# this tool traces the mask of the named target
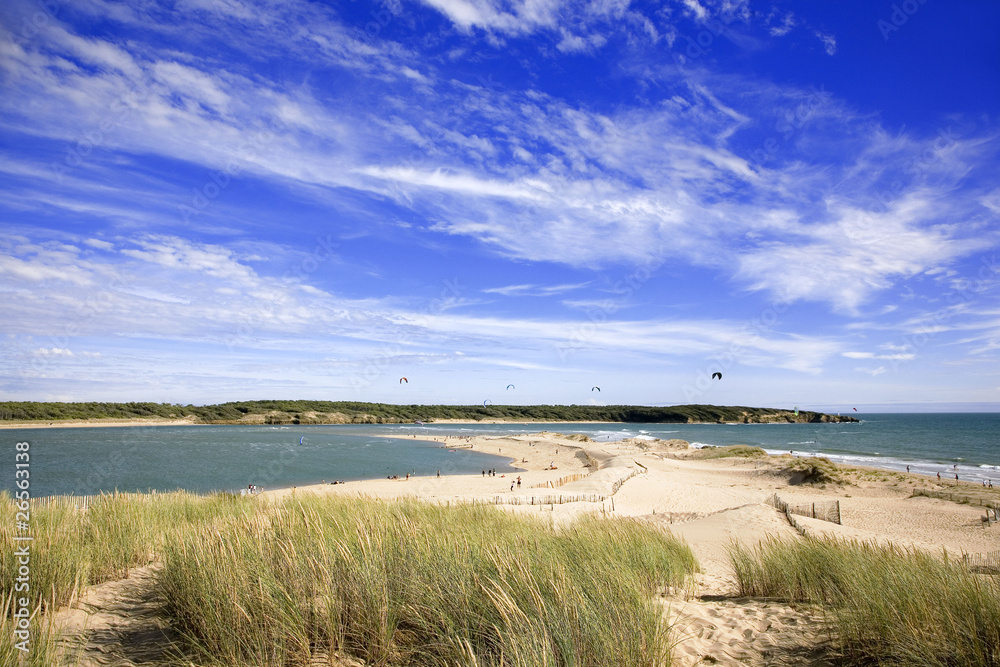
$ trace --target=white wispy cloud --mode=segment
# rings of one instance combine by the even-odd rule
[[[506,296],[550,296],[580,289],[589,286],[590,282],[552,285],[536,284],[522,284],[482,289],[481,291],[485,293],[494,293]]]
[[[733,267],[732,277],[754,290],[765,290],[783,299],[824,301],[849,312],[897,282],[936,268],[993,242],[942,222],[945,215],[975,214],[966,204],[948,201],[948,188],[974,164],[977,138],[955,141],[888,136],[868,119],[839,112],[837,119],[856,154],[853,162],[828,164],[825,172],[803,170],[792,143],[784,163],[755,164],[729,144],[742,130],[776,115],[762,105],[738,109],[739,100],[721,79],[687,74],[690,96],[643,109],[627,109],[612,116],[574,107],[536,91],[513,93],[428,78],[414,58],[388,40],[363,48],[376,51],[381,73],[398,72],[385,102],[391,110],[387,119],[371,115],[362,102],[330,109],[305,89],[223,68],[205,69],[157,49],[82,39],[55,25],[46,34],[48,46],[99,69],[95,75],[53,66],[60,58],[50,52],[20,50],[7,66],[26,93],[49,100],[48,109],[72,108],[82,127],[100,126],[109,99],[119,98],[130,130],[104,134],[105,148],[158,153],[221,170],[312,186],[353,188],[390,198],[436,221],[433,230],[478,238],[505,255],[586,266],[647,260],[665,247],[671,256],[702,266]],[[486,2],[452,2],[437,7],[463,25],[514,31],[546,25],[560,7],[502,7]],[[465,117],[460,130],[417,117],[396,101],[400,86],[415,79],[427,90],[409,89],[409,94],[443,100]],[[920,178],[873,214],[880,195],[879,163],[906,164],[907,155]],[[818,141],[809,124],[830,117],[837,108],[826,94],[800,115],[800,101],[787,131],[796,142]],[[35,118],[34,131],[72,142],[60,115]],[[291,30],[283,13],[253,26],[259,40]],[[689,11],[740,14],[744,7],[688,3]],[[852,192],[815,201],[800,194],[833,186]],[[792,105],[799,91],[772,89],[782,104]],[[398,159],[408,145],[419,153],[419,165]],[[302,54],[330,56],[322,46],[299,45]],[[248,22],[247,11],[225,11],[229,17]],[[342,33],[331,16],[316,18]],[[779,220],[788,241],[775,237]],[[380,132],[387,127],[395,133],[389,140]]]
[[[910,362],[928,351],[876,337],[924,335],[973,355],[993,355],[1000,328],[986,306],[997,276],[975,277],[960,263],[997,246],[1000,199],[994,181],[998,142],[995,126],[944,122],[938,132],[892,128],[825,90],[806,89],[716,70],[711,58],[671,59],[678,35],[724,39],[747,52],[801,34],[834,56],[838,36],[817,30],[797,13],[755,14],[745,0],[679,0],[651,10],[624,2],[446,0],[376,5],[374,20],[350,24],[332,8],[312,3],[186,2],[182,11],[152,3],[132,5],[92,0],[55,17],[30,40],[3,40],[0,68],[7,94],[0,98],[3,136],[17,138],[1,155],[7,235],[0,246],[0,276],[9,330],[18,336],[120,336],[283,352],[320,349],[331,338],[346,349],[328,368],[354,356],[382,363],[451,364],[465,344],[484,361],[498,346],[525,351],[523,370],[543,369],[571,343],[573,355],[611,350],[617,359],[712,359],[739,350],[737,364],[817,375],[839,360]],[[295,233],[298,241],[320,228],[337,238],[407,239],[428,252],[474,243],[476,256],[506,266],[530,264],[572,270],[554,281],[513,270],[476,291],[506,297],[507,317],[471,317],[484,302],[464,294],[442,297],[422,313],[411,294],[362,296],[359,281],[325,269],[356,260],[333,252],[317,272],[299,270],[310,256],[300,247],[252,244],[253,230]],[[668,294],[694,274],[751,303],[775,302],[833,311],[836,325],[807,334],[771,331],[747,335],[740,322],[692,315],[675,319],[606,301],[600,287],[639,269],[661,276],[646,294]],[[544,87],[537,59],[602,57],[613,50],[619,61],[611,76],[623,89],[613,105]],[[249,192],[331,212],[313,227],[285,217],[282,210],[257,211]],[[393,39],[429,16],[441,31],[409,43]],[[65,350],[85,360],[83,349],[52,341],[26,343],[23,352]],[[574,292],[534,319],[514,308]],[[35,230],[38,220],[72,219],[81,233]],[[524,70],[489,69],[504,50],[513,51]],[[385,278],[375,259],[357,258],[371,284]],[[577,318],[594,309],[610,316],[599,325]],[[86,27],[95,16],[116,28],[99,34]],[[377,345],[403,348],[382,356]]]
[[[165,237],[152,237],[134,242],[134,247],[123,241],[120,256],[131,260],[119,269],[110,264],[106,253],[54,251],[46,263],[60,270],[71,263],[90,278],[73,289],[14,293],[3,303],[3,312],[29,314],[16,329],[24,335],[62,335],[70,338],[120,335],[161,337],[179,341],[215,340],[220,345],[253,348],[259,345],[300,349],[304,340],[315,346],[332,334],[364,341],[370,349],[383,341],[405,341],[406,346],[449,346],[459,343],[488,351],[498,345],[529,349],[554,361],[562,348],[585,354],[587,350],[666,357],[696,354],[707,358],[737,352],[738,362],[753,366],[770,366],[815,373],[840,345],[834,340],[748,331],[741,323],[722,320],[660,320],[607,322],[592,330],[564,320],[481,317],[451,314],[446,306],[423,312],[348,300],[318,289],[298,290],[295,281],[274,282],[260,276],[227,249]],[[548,286],[512,286],[508,293],[558,293],[583,287],[584,283]],[[73,357],[71,347],[37,348],[37,355]],[[41,255],[36,246],[21,244],[30,266]],[[164,293],[163,285],[183,285],[183,292]],[[15,285],[33,282],[31,274],[14,277]],[[38,293],[46,295],[44,304],[37,300]]]

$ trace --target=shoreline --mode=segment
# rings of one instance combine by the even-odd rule
[[[984,479],[996,488],[1000,488],[1000,472],[996,468],[968,465],[957,471],[949,465],[923,460],[910,463],[902,459],[888,459],[881,464],[871,461],[857,462],[841,455],[814,451],[794,450],[794,456],[801,458],[817,457],[829,459],[842,468],[854,468],[882,474],[904,474],[952,488],[958,487],[981,488]],[[417,425],[410,423],[376,424],[309,424],[287,425],[231,424],[202,424],[189,419],[147,419],[121,418],[108,421],[78,420],[67,422],[0,424],[0,429],[34,429],[39,430],[57,428],[144,428],[165,426],[264,426],[271,428],[290,428],[316,426],[366,426],[403,429]],[[478,434],[457,435],[451,434],[434,434],[432,429],[425,433],[379,433],[378,437],[409,440],[414,438],[427,442],[459,441],[464,438],[483,439],[494,439],[534,437],[539,438],[548,431],[525,434],[494,435]],[[587,424],[638,425],[632,422],[605,422],[553,421],[539,422],[511,421],[507,422],[493,421],[487,423],[455,419],[428,423],[440,424],[444,427],[467,424],[536,426],[544,424],[561,425]],[[772,459],[789,455],[774,448],[764,448]],[[956,486],[953,474],[961,473],[962,477]],[[492,455],[497,455],[480,447],[476,451]],[[355,483],[380,479],[376,477],[363,480],[354,480]],[[604,441],[595,441],[593,445],[611,444]],[[575,445],[567,441],[566,446],[580,446],[576,440]],[[915,469],[911,472],[905,470],[909,464]],[[517,468],[516,461],[512,459],[510,465]],[[739,426],[749,426],[754,424],[735,424]],[[711,425],[715,422],[697,424]],[[706,445],[713,448],[720,445]]]
[[[700,568],[687,590],[671,592],[661,600],[676,640],[674,666],[693,667],[714,661],[729,664],[759,664],[759,657],[787,645],[791,655],[801,656],[798,645],[823,647],[827,634],[824,622],[803,606],[735,596],[738,592],[728,553],[734,541],[749,549],[766,540],[802,540],[785,515],[767,502],[772,495],[791,506],[821,508],[837,503],[841,524],[795,514],[796,525],[813,537],[895,546],[959,560],[965,555],[995,552],[1000,526],[980,527],[982,508],[942,498],[910,495],[914,488],[942,488],[923,476],[853,466],[846,476],[854,484],[797,484],[784,468],[795,459],[787,454],[756,458],[696,458],[686,441],[628,439],[610,442],[580,441],[548,432],[509,436],[433,436],[428,440],[447,447],[463,447],[504,457],[521,470],[494,476],[448,473],[398,479],[378,479],[271,489],[243,498],[265,516],[276,508],[274,503],[311,496],[433,503],[443,508],[461,505],[494,505],[497,510],[536,520],[557,529],[588,516],[641,522],[678,537],[691,548]],[[105,607],[133,598],[131,578],[90,587],[82,597],[89,606],[63,611],[75,624],[65,633],[73,635],[78,627],[107,628],[110,622]],[[140,576],[152,577],[152,566],[136,569]],[[394,438],[413,439],[413,435],[396,434]]]
[[[663,454],[663,449],[643,450],[633,437],[614,441],[582,441],[569,434],[556,434],[548,430],[533,433],[510,435],[477,435],[465,436],[447,435],[379,434],[384,438],[430,442],[457,449],[466,449],[506,459],[515,472],[502,475],[516,475],[527,471],[538,472],[537,457],[548,458],[550,464],[562,462],[567,468],[558,467],[553,472],[563,471],[561,476],[592,470],[582,464],[573,463],[589,457],[591,463],[602,464],[611,458],[625,454],[637,456]],[[931,484],[948,491],[985,489],[977,482],[965,479],[954,480],[950,477],[940,477],[920,472],[848,462],[830,461],[837,469],[850,475],[875,476],[893,476],[909,480],[915,484]],[[760,458],[727,457],[716,460],[749,462],[772,467],[783,466],[797,460],[824,458],[829,459],[828,455],[798,451],[794,453],[764,451],[766,455]],[[681,456],[703,448],[686,445],[671,447],[667,451],[678,456],[677,460],[709,461],[714,460]],[[311,490],[321,489],[332,485],[328,483],[293,485],[272,488],[267,491]],[[335,485],[357,484],[384,481],[380,478],[369,478]],[[561,448],[575,455],[570,457],[557,453]],[[535,442],[534,448],[524,449],[524,442]],[[524,460],[528,454],[536,454],[536,461]],[[430,477],[413,475],[412,480],[426,479]],[[1000,487],[994,489],[1000,503]],[[472,446],[461,444],[467,438]],[[723,447],[709,444],[708,448]],[[498,452],[490,451],[496,445]]]
[[[7,429],[80,428],[105,427],[153,426],[254,426],[267,427],[271,426],[294,427],[327,426],[412,426],[451,425],[572,424],[653,424],[659,426],[717,425],[722,426],[778,426],[813,423],[811,422],[720,422],[716,421],[666,422],[634,422],[591,420],[504,420],[500,419],[480,420],[444,419],[425,421],[420,424],[413,422],[349,422],[293,423],[215,422],[203,422],[186,419],[109,418],[104,419],[52,421],[38,420],[16,422],[8,421],[0,421],[0,430]],[[857,422],[824,422],[830,424],[848,424]]]
[[[479,474],[446,474],[394,479],[377,479],[266,489],[253,497],[268,501],[301,495],[362,497],[388,500],[409,499],[443,504],[462,503],[487,503],[515,513],[551,512],[552,521],[562,524],[584,514],[602,513],[669,522],[671,529],[692,542],[712,543],[702,549],[701,557],[723,562],[726,539],[755,534],[755,521],[772,510],[753,510],[746,526],[739,519],[725,535],[700,532],[692,524],[711,517],[746,512],[748,507],[760,507],[772,493],[791,505],[839,501],[844,525],[806,518],[811,533],[842,538],[894,543],[939,552],[943,548],[954,555],[995,550],[998,529],[978,526],[982,507],[912,494],[915,489],[952,493],[986,491],[976,483],[939,481],[916,473],[902,473],[864,466],[837,466],[850,484],[796,484],[784,470],[795,458],[771,455],[757,459],[735,458],[701,459],[689,456],[695,449],[662,441],[646,451],[633,440],[609,442],[583,442],[536,433],[531,435],[472,437],[473,450],[503,456],[520,470],[490,477]],[[1000,504],[1000,488],[986,496]],[[555,503],[541,508],[542,498],[556,499]],[[435,442],[450,444],[442,435]],[[455,443],[463,437],[450,436]]]
[[[113,427],[118,428],[140,426],[199,426],[212,425],[198,422],[188,419],[152,419],[130,418],[111,418],[98,420],[68,420],[64,421],[56,420],[48,422],[42,420],[18,422],[0,422],[0,430],[25,429],[80,428]]]

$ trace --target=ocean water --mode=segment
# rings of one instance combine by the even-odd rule
[[[400,439],[382,437],[387,431],[332,425],[328,426],[170,426],[21,429],[0,430],[0,448],[9,464],[0,468],[3,479],[0,489],[15,490],[15,442],[29,442],[30,493],[34,497],[53,495],[88,495],[114,491],[167,491],[181,489],[197,492],[235,491],[253,484],[267,489],[337,481],[382,478],[397,474],[403,480],[408,472],[419,476],[476,473],[494,467],[500,474],[515,471],[504,458],[469,449],[444,447],[440,444],[416,438]]]
[[[596,423],[436,425],[402,425],[391,427],[415,434],[489,434],[528,433],[547,430],[569,433],[583,433],[598,441],[608,441],[639,437],[686,440],[695,446],[744,444],[758,446],[773,454],[792,452],[800,456],[824,456],[836,462],[902,471],[909,466],[911,472],[936,477],[937,473],[952,480],[957,472],[961,479],[975,481],[992,480],[995,486],[1000,486],[1000,413],[927,413],[923,414],[857,414],[858,423],[794,424],[618,424]]]
[[[86,495],[116,490],[135,491],[184,489],[197,492],[241,489],[252,483],[266,488],[378,478],[410,472],[420,475],[475,473],[491,467],[502,473],[513,471],[505,459],[493,453],[444,446],[420,438],[433,435],[503,435],[533,433],[543,430],[586,434],[600,442],[635,437],[684,439],[697,446],[743,444],[758,446],[770,452],[825,456],[836,462],[903,471],[908,465],[913,473],[981,482],[988,479],[1000,487],[1000,414],[990,413],[934,414],[864,414],[858,424],[617,424],[597,423],[336,425],[320,426],[183,426],[0,430],[0,448],[9,464],[0,465],[1,488],[14,491],[14,443],[26,441],[30,444],[31,496],[66,494]],[[384,437],[389,434],[410,436],[404,440]]]

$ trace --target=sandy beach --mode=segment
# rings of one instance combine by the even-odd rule
[[[263,501],[295,495],[324,494],[390,499],[413,498],[441,504],[488,503],[506,511],[539,515],[559,526],[587,513],[633,518],[657,524],[686,540],[702,565],[695,588],[661,599],[676,634],[675,665],[825,664],[827,628],[814,609],[770,601],[735,598],[735,583],[727,559],[727,547],[733,540],[751,546],[770,537],[802,539],[783,514],[764,501],[775,494],[792,506],[839,501],[842,524],[798,516],[799,527],[812,534],[881,542],[956,556],[995,551],[1000,543],[1000,526],[982,527],[983,508],[929,497],[911,497],[913,489],[972,489],[974,485],[943,484],[925,477],[868,469],[843,472],[848,484],[792,484],[786,468],[792,457],[698,459],[685,442],[632,440],[601,444],[582,437],[545,432],[515,437],[431,437],[449,450],[467,447],[509,458],[517,473],[454,475],[445,470],[432,476],[399,475],[398,479],[359,481],[263,491],[255,497]],[[94,587],[71,614],[74,627],[129,627],[137,622],[124,612],[107,611],[118,590],[130,591],[136,584],[127,580]],[[149,572],[137,571],[131,578],[149,576]]]
[[[0,429],[35,429],[68,428],[126,427],[171,426],[190,426],[199,425],[193,417],[179,419],[139,418],[124,418],[61,420],[46,421],[32,420],[19,421],[15,420],[0,422]]]
[[[954,490],[956,485],[924,477],[863,468],[844,474],[852,483],[841,485],[792,484],[783,469],[792,457],[694,459],[686,445],[637,441],[609,443],[584,442],[549,433],[515,437],[436,438],[444,446],[473,446],[476,450],[508,456],[520,472],[503,476],[449,475],[352,482],[267,491],[261,495],[272,498],[293,494],[335,494],[390,498],[412,497],[439,503],[490,502],[507,511],[540,514],[563,524],[582,514],[595,512],[656,522],[688,542],[702,566],[696,591],[664,601],[675,624],[678,665],[713,664],[740,665],[782,664],[765,660],[763,656],[818,651],[816,660],[822,663],[823,622],[809,611],[778,603],[731,599],[736,587],[727,560],[727,546],[734,540],[751,546],[770,537],[801,539],[782,513],[764,501],[774,494],[793,506],[839,501],[842,525],[802,516],[796,520],[808,533],[884,543],[954,555],[995,551],[1000,543],[1000,527],[982,528],[983,508],[929,497],[910,497],[914,488]],[[593,500],[546,504],[546,500],[561,496],[567,499],[590,496]],[[978,487],[959,483],[958,489]]]

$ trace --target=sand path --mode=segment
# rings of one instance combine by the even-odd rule
[[[113,665],[117,667],[154,664],[167,658],[176,636],[162,618],[161,610],[162,602],[156,595],[155,574],[159,566],[154,565],[132,569],[128,578],[104,583],[88,588],[75,605],[60,612],[57,622],[63,629],[63,635],[71,638],[70,649],[79,651],[79,667],[93,667]]]

